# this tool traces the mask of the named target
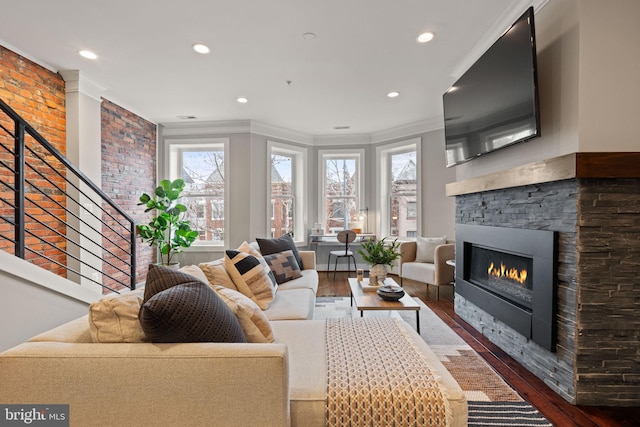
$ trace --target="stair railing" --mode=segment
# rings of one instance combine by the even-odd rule
[[[136,275],[136,233],[134,220],[94,183],[10,107],[0,99],[0,248],[80,284],[96,287],[101,285],[103,293],[118,292],[124,288],[135,289]]]

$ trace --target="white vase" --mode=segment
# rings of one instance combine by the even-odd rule
[[[387,277],[388,271],[388,266],[383,264],[374,264],[370,269],[370,276],[375,275],[377,278],[378,282],[382,282]]]

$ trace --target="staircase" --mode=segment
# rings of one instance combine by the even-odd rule
[[[30,336],[42,330],[42,318],[55,325],[78,313],[86,314],[86,305],[104,294],[134,290],[136,285],[136,237],[134,220],[30,125],[4,102],[0,99],[0,250],[0,278],[3,282],[0,322],[8,329],[19,320],[20,335]],[[0,341],[0,351],[9,344]],[[28,317],[23,315],[25,311],[31,311]]]

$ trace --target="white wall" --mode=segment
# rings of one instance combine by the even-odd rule
[[[640,151],[640,137],[638,124],[640,92],[640,26],[638,22],[640,15],[640,0],[618,0],[611,2],[596,0],[583,0],[579,2],[580,32],[580,56],[579,60],[580,76],[579,88],[580,98],[579,106],[580,116],[580,152],[606,151]]]
[[[457,181],[571,153],[580,152],[640,151],[640,140],[637,123],[640,108],[638,102],[640,98],[640,27],[636,22],[640,12],[640,3],[636,0],[618,0],[614,3],[595,0],[551,0],[535,15],[541,120],[541,137],[499,151],[456,167]]]
[[[578,100],[579,76],[578,68],[580,44],[580,28],[577,16],[578,4],[577,0],[551,1],[535,14],[539,95],[541,118],[541,137],[509,147],[454,167],[458,181],[461,180],[578,151],[579,147],[578,130],[579,108]]]
[[[0,352],[13,347],[38,334],[87,314],[89,303],[99,298],[100,295],[3,251],[0,251],[0,283],[2,283],[2,298],[0,298]]]

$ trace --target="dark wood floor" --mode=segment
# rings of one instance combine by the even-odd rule
[[[579,406],[571,405],[559,396],[539,379],[524,368],[517,362],[479,333],[470,325],[455,315],[452,300],[452,289],[442,288],[440,292],[440,300],[436,303],[435,287],[427,293],[425,286],[416,282],[405,280],[403,284],[406,292],[413,296],[418,297],[429,307],[482,357],[525,399],[531,403],[556,426],[603,427],[640,427],[640,407],[630,408]],[[333,273],[320,272],[318,296],[349,296],[349,287],[346,279],[348,274],[338,272],[335,279]]]

